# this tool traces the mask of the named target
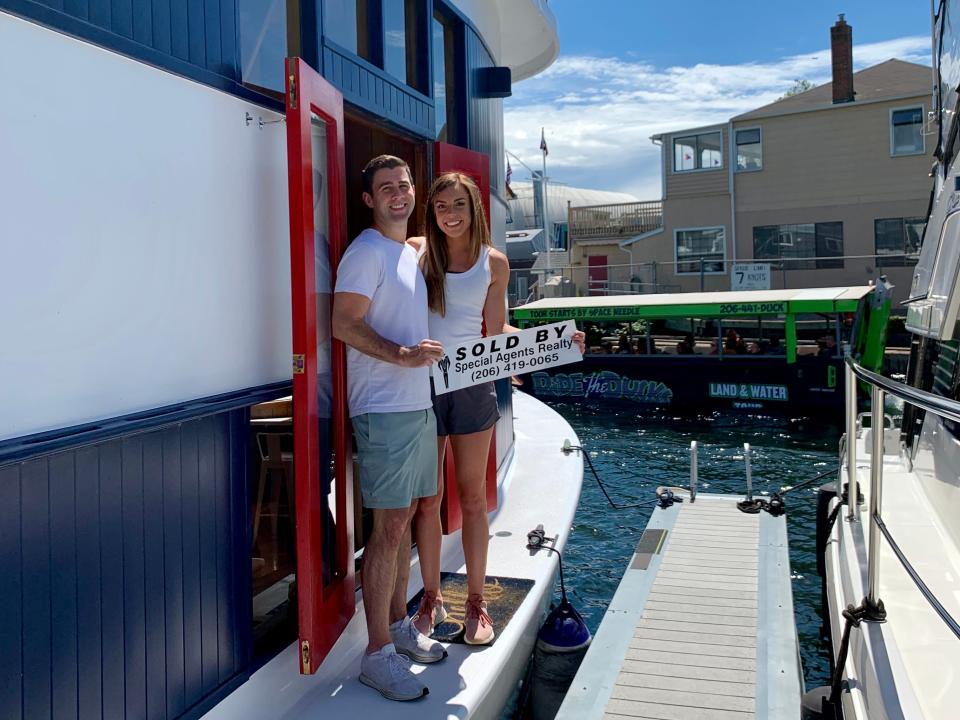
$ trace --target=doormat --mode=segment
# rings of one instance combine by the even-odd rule
[[[494,641],[499,637],[534,584],[534,580],[494,576],[488,576],[484,588],[484,598],[487,604],[487,612],[492,621],[496,635]],[[441,573],[441,592],[448,615],[444,622],[436,626],[431,636],[435,640],[452,643],[464,643],[465,603],[467,596],[467,575],[458,573]],[[423,594],[422,590],[407,604],[408,615],[413,616],[418,608]]]

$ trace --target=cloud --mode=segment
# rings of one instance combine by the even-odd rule
[[[826,49],[807,54],[785,57],[775,62],[734,65],[702,64],[661,68],[640,59],[607,58],[584,56],[562,57],[543,73],[517,85],[505,108],[505,138],[507,148],[532,168],[540,168],[539,129],[544,126],[549,147],[548,176],[571,185],[628,192],[643,200],[661,197],[660,149],[649,140],[655,134],[725,122],[734,116],[775,101],[800,78],[819,84],[830,81],[830,51]],[[856,46],[854,50],[855,71],[892,58],[923,64],[930,63],[930,40],[925,35]],[[514,167],[518,179],[523,169]]]

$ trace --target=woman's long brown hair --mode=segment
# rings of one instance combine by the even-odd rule
[[[472,178],[462,172],[449,172],[441,175],[435,180],[430,189],[426,201],[424,266],[423,271],[428,291],[428,301],[430,310],[441,315],[445,315],[445,277],[449,264],[449,255],[446,237],[438,223],[434,206],[436,196],[443,191],[458,185],[465,189],[469,198],[471,220],[470,239],[470,252],[471,266],[478,260],[482,245],[492,246],[479,189]]]

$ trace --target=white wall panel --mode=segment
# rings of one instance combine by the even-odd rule
[[[290,311],[285,124],[245,125],[245,113],[272,121],[277,114],[207,87],[0,13],[0,358],[0,440],[290,378]]]

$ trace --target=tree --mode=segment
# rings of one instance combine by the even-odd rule
[[[813,83],[806,79],[795,79],[794,83],[788,91],[777,100],[780,100],[800,94],[809,90],[814,87]]]

